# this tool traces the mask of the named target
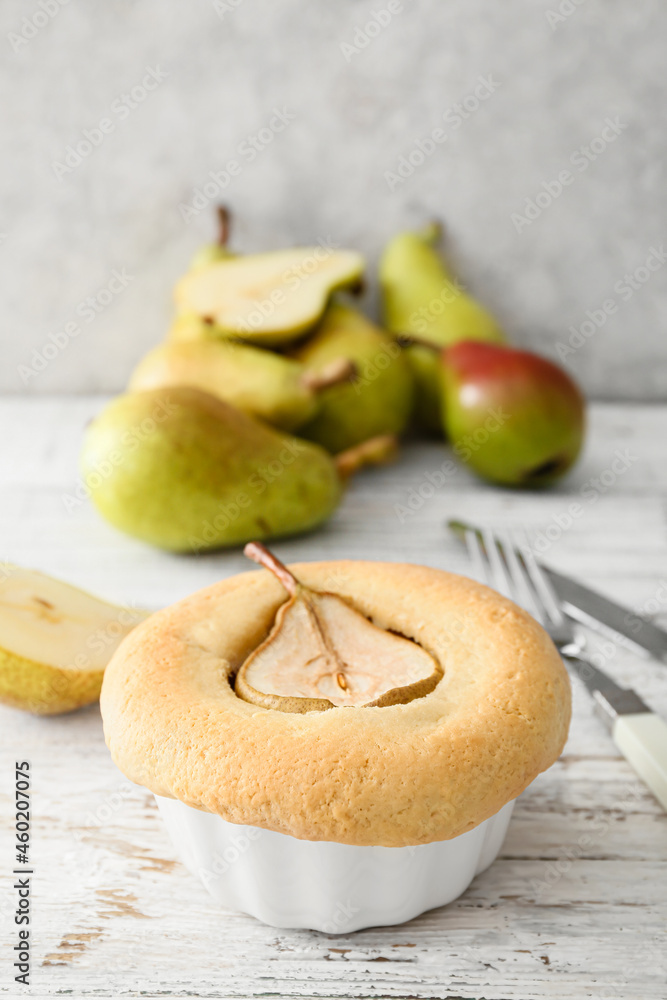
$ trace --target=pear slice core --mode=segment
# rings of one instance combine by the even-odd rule
[[[292,575],[264,546],[251,542],[244,550],[246,555],[272,571],[290,593],[290,599],[280,607],[269,636],[244,662],[236,677],[235,692],[242,699],[262,707],[297,713],[325,710],[336,707],[380,707],[407,703],[432,691],[443,675],[442,669],[432,656],[415,642],[376,626],[341,597],[333,593],[313,591],[298,582]]]
[[[358,252],[345,250],[329,251],[320,246],[284,250],[232,258],[189,272],[176,286],[175,296],[178,309],[211,319],[227,335],[263,344],[279,344],[295,339],[315,324],[322,314],[330,295],[334,290],[358,283],[363,273],[364,259]]]

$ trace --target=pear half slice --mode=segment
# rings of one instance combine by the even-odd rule
[[[148,611],[118,607],[98,599],[66,583],[33,570],[4,565],[0,574],[0,703],[42,715],[60,714],[83,706],[98,699],[105,667],[121,640],[141,621],[149,615]]]
[[[295,713],[327,710],[336,707],[380,707],[407,703],[432,691],[443,675],[442,669],[430,654],[415,642],[376,626],[338,595],[311,590],[300,583],[262,544],[252,542],[245,546],[245,554],[274,573],[291,596],[280,608],[269,636],[245,661],[236,676],[235,691],[240,698],[260,707]]]
[[[189,272],[176,284],[175,297],[178,311],[195,314],[214,322],[217,328],[229,336],[267,345],[278,345],[295,339],[315,325],[321,316],[332,291],[360,283],[364,267],[364,257],[356,251],[334,250],[318,246],[270,252],[227,259]]]

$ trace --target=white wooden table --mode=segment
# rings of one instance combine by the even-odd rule
[[[520,798],[501,858],[456,902],[399,927],[363,931],[344,937],[269,928],[246,916],[220,910],[176,859],[148,791],[130,785],[112,764],[104,744],[97,706],[63,718],[39,719],[0,709],[3,877],[12,865],[13,762],[19,757],[32,760],[34,825],[33,970],[29,989],[13,984],[14,895],[9,878],[3,878],[0,902],[2,957],[0,988],[8,996],[394,997],[521,998],[667,998],[667,817],[622,759],[592,712],[588,697],[575,681],[575,709],[570,739],[561,760]],[[418,491],[448,455],[442,444],[414,444],[396,465],[359,476],[330,526],[318,533],[274,545],[282,559],[351,557],[406,560],[466,572],[466,558],[441,527],[445,518],[459,514],[488,523],[522,524],[555,537],[546,559],[637,609],[646,608],[667,622],[667,542],[667,408],[601,405],[592,408],[588,448],[576,471],[556,490],[527,495],[482,485],[463,470],[418,506]],[[248,566],[238,551],[187,559],[156,552],[115,532],[86,504],[68,514],[62,495],[74,491],[81,430],[102,400],[81,397],[0,402],[0,489],[1,557],[61,576],[112,600],[157,607]],[[667,669],[612,646],[604,650],[608,670],[667,716]],[[583,508],[569,528],[558,529],[557,520],[574,500]],[[412,497],[417,509],[400,519],[395,510]],[[611,470],[617,450],[626,456],[624,473]]]

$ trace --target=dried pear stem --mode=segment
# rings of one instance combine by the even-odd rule
[[[223,205],[218,205],[216,209],[218,220],[218,234],[217,245],[223,248],[227,246],[230,234],[231,220],[229,209]]]
[[[338,454],[334,459],[338,473],[342,479],[346,480],[352,475],[367,465],[376,465],[385,464],[393,460],[396,456],[398,448],[398,441],[395,435],[380,435],[367,440]]]
[[[402,347],[414,345],[426,348],[436,353],[440,353],[443,349],[442,345],[438,345],[426,339],[413,334],[405,332],[394,334],[395,341]]]
[[[270,571],[282,584],[293,597],[296,593],[299,585],[296,579],[282,562],[276,557],[262,544],[258,542],[248,542],[244,548],[244,555]]]
[[[329,363],[318,373],[306,370],[300,380],[303,386],[314,393],[318,393],[332,386],[345,382],[351,381],[357,376],[357,367],[354,362],[349,359],[341,357]]]
[[[346,291],[353,296],[358,297],[365,293],[366,289],[366,283],[363,277],[359,277],[352,285],[347,286]]]
[[[433,219],[421,230],[419,235],[421,235],[423,239],[432,244],[440,242],[442,238],[444,229],[442,222],[436,219]]]

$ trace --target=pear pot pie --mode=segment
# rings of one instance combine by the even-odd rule
[[[307,927],[333,932],[399,922],[456,897],[494,859],[502,843],[514,799],[559,756],[566,739],[570,715],[570,685],[560,657],[545,631],[521,608],[473,580],[419,565],[355,561],[305,563],[284,567],[261,547],[250,545],[247,554],[270,569],[243,573],[207,588],[150,617],[125,638],[106,669],[101,697],[105,736],[114,761],[129,778],[153,791],[171,834],[187,863],[219,901],[278,926]]]

